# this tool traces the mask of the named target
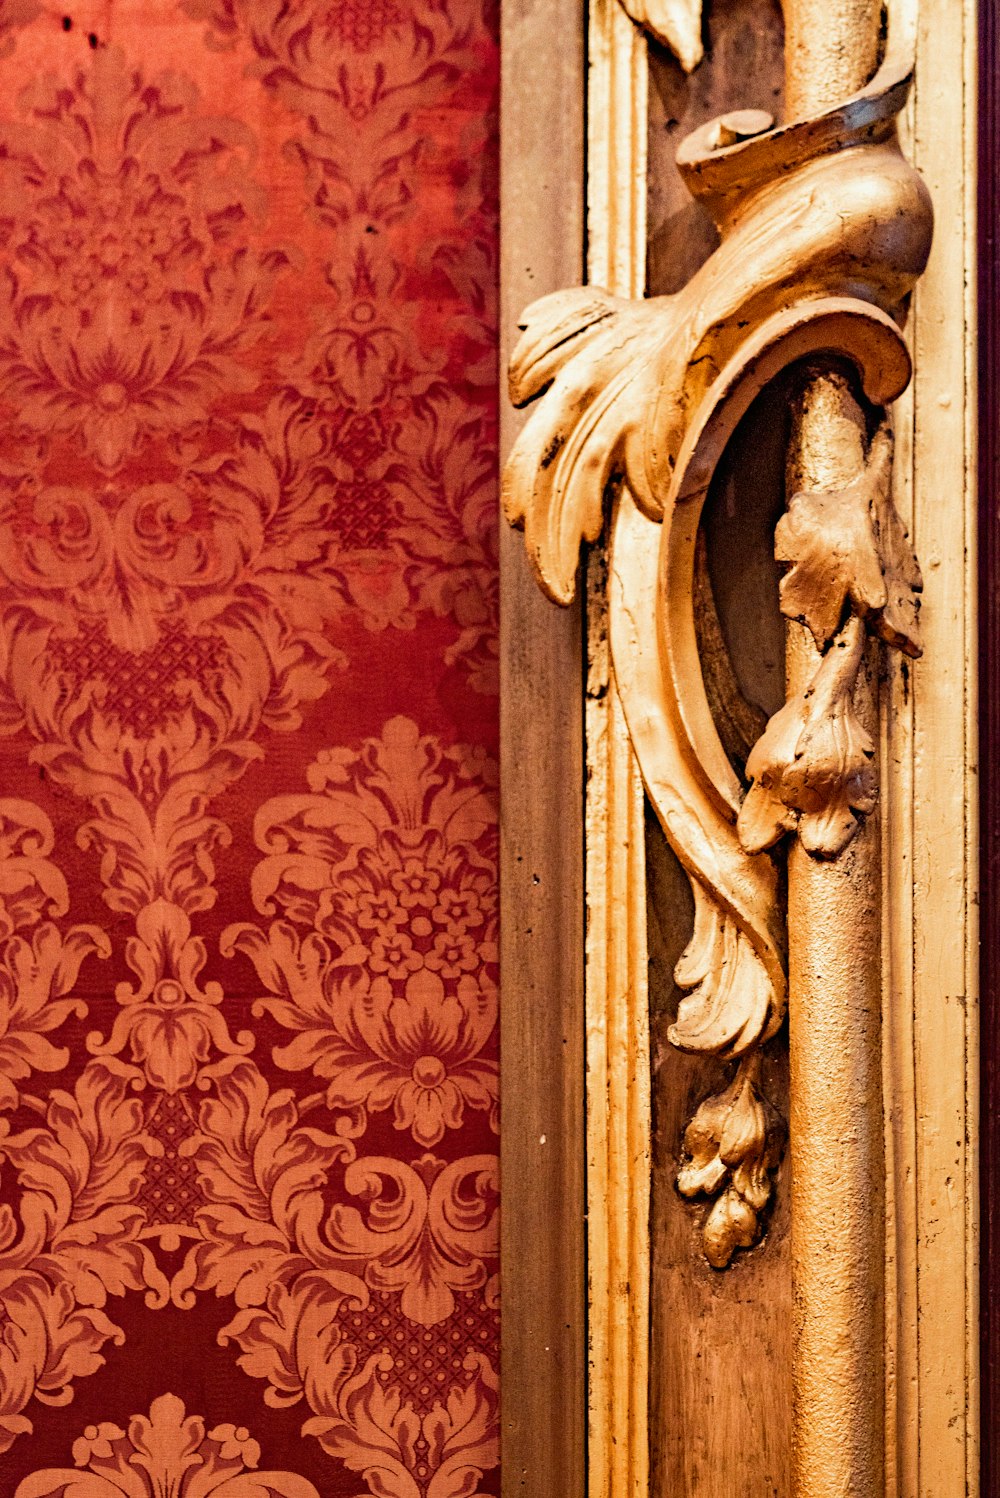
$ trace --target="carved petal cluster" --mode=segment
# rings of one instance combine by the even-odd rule
[[[773,718],[748,759],[747,772],[753,782],[738,816],[739,838],[748,852],[756,853],[774,845],[784,833],[797,829],[806,850],[819,857],[834,858],[846,847],[858,829],[860,818],[872,811],[878,799],[874,744],[855,712],[853,694],[866,638],[861,622],[852,618],[833,642],[807,691],[789,701]]]
[[[727,1266],[737,1248],[748,1248],[757,1240],[759,1217],[771,1194],[770,1170],[776,1162],[780,1133],[777,1116],[756,1088],[759,1051],[742,1063],[728,1089],[703,1101],[684,1134],[685,1159],[677,1178],[678,1190],[688,1198],[703,1194],[717,1197],[703,1227],[704,1252],[710,1264],[718,1270]]]

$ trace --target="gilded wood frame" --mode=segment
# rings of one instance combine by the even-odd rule
[[[978,1491],[977,986],[975,245],[976,11],[970,0],[913,0],[918,35],[916,85],[904,122],[904,147],[927,181],[937,212],[937,238],[907,326],[915,381],[897,409],[896,499],[925,562],[925,665],[891,664],[883,690],[883,1052],[887,1174],[887,1368],[886,1493],[894,1498],[945,1498]],[[643,1230],[649,1121],[641,787],[605,654],[600,557],[590,563],[586,858],[586,1078],[582,1076],[583,999],[578,966],[552,960],[575,929],[582,945],[583,871],[571,852],[579,827],[582,704],[574,692],[583,651],[578,614],[560,615],[534,599],[516,547],[505,538],[505,805],[505,941],[505,1177],[536,1176],[540,1189],[505,1195],[505,1493],[582,1492],[582,1339],[580,1221],[586,1189],[589,1316],[587,1483],[592,1498],[638,1498],[648,1491],[647,1329],[649,1242]],[[505,329],[528,299],[581,278],[571,264],[578,254],[582,16],[572,8],[520,1],[505,8]],[[589,279],[625,296],[641,292],[645,250],[645,42],[614,0],[592,0],[588,11],[587,266]],[[536,1011],[546,978],[558,999],[544,1022]],[[562,891],[558,911],[538,907],[554,876]],[[548,134],[553,118],[572,121],[570,141]],[[564,116],[544,107],[552,89],[563,89]],[[541,1276],[525,1275],[529,1243],[540,1258]],[[529,242],[544,271],[522,264]],[[546,1300],[555,1285],[562,1304],[554,1317]],[[553,180],[572,201],[555,209]],[[513,139],[522,110],[527,138]],[[526,846],[533,884],[524,887]],[[587,1123],[578,1106],[586,1085]]]

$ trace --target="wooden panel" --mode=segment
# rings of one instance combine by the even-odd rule
[[[577,1498],[584,1493],[586,1449],[585,1122],[583,986],[583,650],[580,606],[563,612],[545,600],[528,570],[521,537],[501,527],[501,876],[502,1296],[502,1481],[505,1498]],[[501,271],[502,369],[521,309],[536,296],[584,279],[584,11],[574,0],[505,0],[502,10]],[[506,454],[516,428],[517,414],[502,405],[502,451]]]

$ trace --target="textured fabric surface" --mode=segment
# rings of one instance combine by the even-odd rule
[[[360,1498],[460,1498],[498,1490],[495,281],[496,11],[486,0],[87,0],[65,12],[32,0],[2,0],[0,15],[0,1447],[3,1498]]]

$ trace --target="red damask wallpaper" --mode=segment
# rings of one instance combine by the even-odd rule
[[[496,0],[64,0],[0,0],[0,1495],[4,1498],[456,1498],[497,1491],[497,1426],[496,179]]]

